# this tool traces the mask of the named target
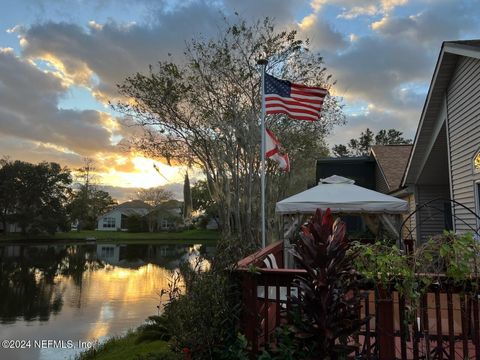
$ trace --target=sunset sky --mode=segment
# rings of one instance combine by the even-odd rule
[[[81,166],[84,156],[95,160],[102,181],[118,199],[128,199],[129,189],[165,185],[179,196],[185,167],[172,167],[124,150],[117,144],[135,130],[121,126],[120,116],[108,107],[107,102],[117,99],[116,84],[132,73],[146,71],[147,67],[171,53],[173,57],[180,56],[186,40],[199,35],[209,36],[217,34],[221,13],[231,17],[236,11],[248,20],[264,16],[274,17],[279,27],[296,28],[302,38],[310,37],[312,48],[323,53],[328,69],[337,80],[335,95],[342,97],[347,117],[347,126],[335,128],[328,139],[330,146],[356,136],[368,126],[372,129],[396,128],[413,138],[435,63],[442,41],[480,37],[480,1],[438,0],[216,0],[205,1],[145,0],[118,1],[110,0],[35,0],[0,0],[0,155],[31,162],[54,161],[73,169]],[[153,168],[154,163],[161,169],[162,177]]]

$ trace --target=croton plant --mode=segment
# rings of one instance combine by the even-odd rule
[[[323,213],[319,208],[306,226],[302,228],[300,238],[294,246],[293,255],[296,260],[298,267],[306,270],[306,274],[295,279],[295,285],[299,288],[298,297],[292,300],[298,310],[298,316],[294,328],[295,336],[309,353],[312,359],[339,359],[347,357],[355,350],[354,336],[369,319],[360,317],[361,300],[367,295],[361,291],[361,280],[353,269],[354,259],[357,254],[351,247],[346,235],[346,224],[338,218],[335,220],[329,208]]]

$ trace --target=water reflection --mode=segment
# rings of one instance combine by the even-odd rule
[[[172,270],[176,269],[181,261],[187,261],[193,264],[200,254],[207,255],[211,254],[214,248],[197,245],[128,245],[108,244],[56,245],[22,245],[0,246],[0,339],[63,339],[82,340],[101,339],[140,325],[147,316],[156,314],[160,291],[166,288],[172,275]],[[48,359],[63,358],[74,353],[57,349],[53,350],[33,350],[0,351],[0,358],[17,359]],[[204,262],[201,266],[207,267],[209,262]]]

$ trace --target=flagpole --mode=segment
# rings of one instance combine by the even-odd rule
[[[265,73],[268,62],[266,59],[260,59],[257,63],[261,66],[262,70],[261,75],[261,97],[262,101],[261,112],[261,226],[262,248],[266,248],[266,210],[265,187],[265,174],[266,170],[265,161],[265,147],[266,147],[265,130]]]

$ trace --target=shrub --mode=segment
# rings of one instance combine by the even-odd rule
[[[184,286],[182,290],[177,276],[173,277],[166,292],[169,298],[164,308],[164,314],[160,317],[150,317],[148,323],[142,327],[141,339],[169,339],[175,349],[180,352],[186,349],[191,353],[194,359],[220,359],[224,360],[247,359],[245,338],[238,334],[241,303],[241,297],[238,285],[230,271],[236,262],[251,252],[253,247],[247,244],[243,244],[232,238],[219,240],[215,257],[211,261],[211,267],[205,271],[202,266],[202,258],[195,264],[184,263],[180,267],[181,278]]]

